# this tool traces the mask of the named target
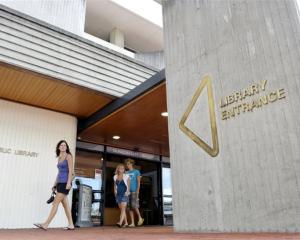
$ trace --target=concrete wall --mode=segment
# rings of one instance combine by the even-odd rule
[[[2,4],[16,10],[24,13],[28,15],[46,22],[50,24],[71,32],[75,34],[81,35],[84,31],[85,18],[86,8],[86,0],[23,0],[0,0],[0,4]]]
[[[159,70],[161,70],[165,68],[164,53],[163,51],[159,51],[159,52],[139,53],[136,53],[135,55],[135,59],[139,60],[145,63],[150,66],[154,67]]]
[[[1,210],[0,219],[0,228],[32,228],[34,222],[42,222],[46,220],[51,208],[51,204],[46,204],[47,199],[50,197],[52,187],[57,175],[56,159],[55,152],[56,145],[61,139],[65,139],[69,144],[71,152],[75,156],[77,121],[74,117],[67,115],[12,102],[6,101],[0,99],[0,131],[1,135],[0,142],[0,190],[1,194],[0,201]],[[62,206],[60,206],[57,215],[49,227],[62,227],[67,226],[67,221]],[[21,154],[20,150],[30,152],[30,154]],[[72,197],[70,193],[69,198],[70,204]]]
[[[175,230],[180,231],[219,231],[223,232],[300,231],[300,111],[300,70],[299,66],[300,54],[300,30],[296,4],[294,0],[217,0],[213,1],[197,0],[192,1],[168,0],[163,2],[164,33],[169,121],[169,136],[170,142]],[[219,154],[213,158],[179,129],[179,123],[203,77],[207,73],[211,75],[218,134]],[[220,99],[266,78],[267,82],[265,90],[260,89],[259,93],[240,101],[244,103],[283,87],[286,97],[263,106],[255,108],[251,111],[246,110],[227,120],[222,120],[222,112],[238,103],[223,108],[219,106]],[[207,91],[204,91],[197,100],[186,122],[187,126],[198,136],[211,145],[211,131],[208,113]]]

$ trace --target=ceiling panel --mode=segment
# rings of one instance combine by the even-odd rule
[[[142,96],[126,105],[122,108],[88,128],[79,134],[81,140],[86,141],[134,150],[144,152],[169,156],[168,133],[168,128],[167,117],[161,116],[161,113],[167,111],[166,96],[166,88],[165,83],[159,86],[146,93]],[[112,138],[115,134],[121,137],[118,141]]]
[[[0,64],[0,98],[35,106],[60,112],[67,113],[80,118],[85,118],[101,108],[105,105],[113,100],[114,98],[110,96],[104,95],[88,89],[70,84],[66,82],[49,77],[30,71],[6,64]]]

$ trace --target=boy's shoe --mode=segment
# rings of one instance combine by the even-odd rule
[[[133,224],[128,225],[128,227],[134,227],[136,226],[132,223]]]
[[[140,218],[137,225],[139,226],[143,225],[144,219],[142,218]]]

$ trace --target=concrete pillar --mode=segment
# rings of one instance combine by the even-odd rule
[[[114,28],[110,33],[110,43],[114,44],[122,48],[124,48],[124,44],[125,40],[124,41],[124,36],[123,32],[116,28]]]
[[[169,123],[170,154],[172,171],[174,222],[176,231],[191,231],[208,232],[212,231],[231,232],[255,232],[300,231],[300,80],[300,44],[300,29],[297,5],[295,0],[216,0],[212,1],[200,0],[187,1],[177,0],[163,0],[164,35]]]

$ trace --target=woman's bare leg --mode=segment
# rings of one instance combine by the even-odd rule
[[[121,212],[120,215],[120,219],[118,223],[119,223],[121,226],[125,218],[126,212],[126,203],[120,203],[119,206]]]
[[[134,214],[133,210],[129,210],[130,217],[131,221],[131,225],[134,226],[135,225],[134,218]]]
[[[41,224],[43,228],[47,228],[48,226],[51,222],[55,215],[56,215],[58,207],[60,202],[62,202],[63,199],[65,195],[61,193],[57,193],[53,202],[51,210],[49,215],[46,221],[42,224]]]
[[[128,225],[127,216],[127,212],[125,207],[125,213],[124,224],[127,225]]]
[[[64,208],[66,216],[68,220],[68,227],[70,228],[74,228],[74,226],[72,218],[71,210],[68,202],[68,198],[66,194],[63,200],[62,199],[62,204]]]

